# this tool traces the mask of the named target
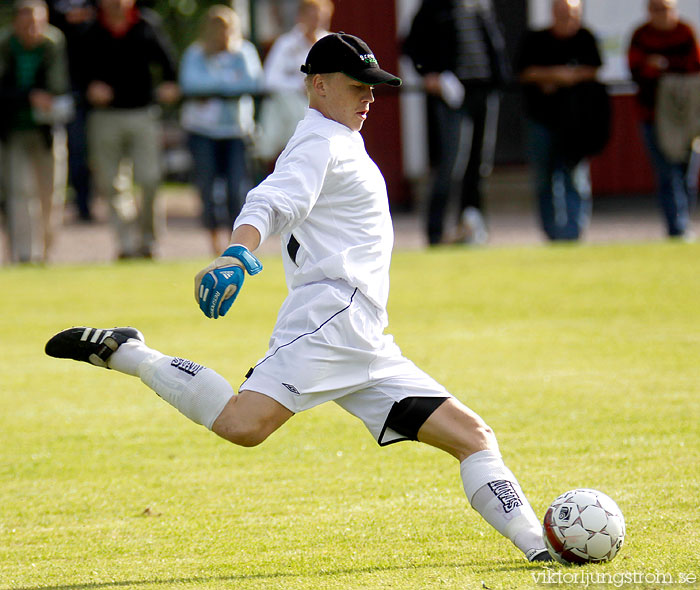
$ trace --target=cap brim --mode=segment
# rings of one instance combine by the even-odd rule
[[[385,84],[396,87],[401,86],[402,80],[398,77],[379,68],[368,68],[357,72],[352,72],[344,71],[343,73],[351,78],[368,85],[372,85]]]

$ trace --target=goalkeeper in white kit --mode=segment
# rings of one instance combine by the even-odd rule
[[[373,87],[379,84],[400,85],[402,80],[381,69],[368,46],[356,36],[341,33],[325,36],[312,47],[303,66],[310,106],[269,176],[249,193],[234,227],[229,248],[195,277],[195,296],[204,314],[212,319],[224,316],[241,290],[245,276],[259,273],[263,267],[252,253],[269,235],[280,234],[289,293],[280,310],[267,352],[248,373],[238,392],[213,369],[180,357],[168,356],[148,347],[136,328],[73,328],[57,333],[46,345],[47,355],[78,360],[136,376],[185,416],[234,444],[245,446],[260,444],[295,414],[331,400],[363,421],[380,446],[412,439],[446,451],[460,462],[461,476],[469,503],[496,529],[511,540],[531,562],[549,560],[539,522],[512,472],[504,464],[493,432],[480,417],[402,355],[392,337],[385,333],[393,232],[385,183],[380,171],[366,153],[360,131],[374,100]]]

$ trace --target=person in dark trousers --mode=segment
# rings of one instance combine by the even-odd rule
[[[423,77],[428,98],[429,118],[434,135],[433,176],[430,190],[426,226],[428,242],[432,245],[445,241],[444,228],[455,176],[461,176],[457,234],[452,241],[478,244],[486,242],[488,236],[483,209],[482,180],[490,174],[496,139],[499,89],[510,77],[510,69],[505,49],[505,44],[491,0],[423,0],[403,46],[404,53],[410,57],[418,73]],[[462,144],[468,144],[467,155],[463,170],[455,173]],[[472,134],[467,142],[469,126]]]
[[[86,122],[87,113],[85,101],[80,91],[81,84],[80,79],[81,37],[96,15],[96,0],[50,0],[48,4],[49,10],[49,22],[63,32],[66,40],[70,78],[73,92],[74,112],[73,116],[66,126],[68,149],[68,181],[74,192],[73,197],[78,219],[92,222],[93,216],[91,208],[92,196],[92,183],[88,157]]]
[[[690,215],[696,195],[691,193],[687,177],[688,161],[674,161],[666,155],[660,146],[657,123],[657,87],[662,77],[668,74],[691,74],[700,72],[700,57],[695,33],[689,24],[680,20],[675,0],[648,0],[648,20],[633,32],[628,51],[628,61],[633,80],[638,84],[637,101],[642,134],[656,175],[658,199],[663,213],[668,237],[692,239]],[[697,178],[689,180],[693,191],[697,190]]]
[[[596,40],[592,33],[581,25],[582,5],[580,0],[552,0],[552,26],[541,30],[527,32],[521,41],[516,68],[524,87],[525,109],[528,119],[528,148],[542,229],[549,240],[578,240],[589,223],[591,211],[589,170],[584,150],[578,150],[585,142],[585,134],[596,126],[587,120],[588,130],[575,128],[576,121],[584,120],[583,113],[588,101],[579,99],[580,93],[590,88],[602,63]],[[605,123],[603,108],[598,121]],[[603,90],[604,102],[608,98]]]

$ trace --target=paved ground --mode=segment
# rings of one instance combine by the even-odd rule
[[[488,182],[486,198],[490,231],[489,246],[544,243],[533,206],[527,171],[521,167],[506,167],[496,170]],[[661,216],[652,197],[600,197],[595,199],[591,225],[584,238],[584,242],[653,241],[665,239]],[[165,191],[161,203],[165,206],[167,223],[159,241],[157,257],[161,259],[210,257],[209,240],[198,219],[199,203],[197,196],[191,189],[185,187]],[[114,259],[116,252],[112,234],[107,223],[105,206],[102,202],[97,208],[97,222],[89,224],[75,222],[72,210],[67,210],[65,222],[51,257],[51,262],[61,264],[71,263],[108,262]],[[394,219],[397,249],[419,249],[425,247],[420,212],[412,214],[395,214]],[[263,245],[263,252],[279,252],[279,241],[272,239]],[[696,211],[695,228],[700,228],[700,222]],[[5,264],[6,256],[0,259]]]

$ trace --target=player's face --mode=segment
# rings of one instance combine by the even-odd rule
[[[325,116],[342,124],[354,131],[360,131],[367,117],[371,103],[374,102],[373,87],[357,81],[341,73],[337,73],[324,76],[323,90],[325,94],[322,111]]]

